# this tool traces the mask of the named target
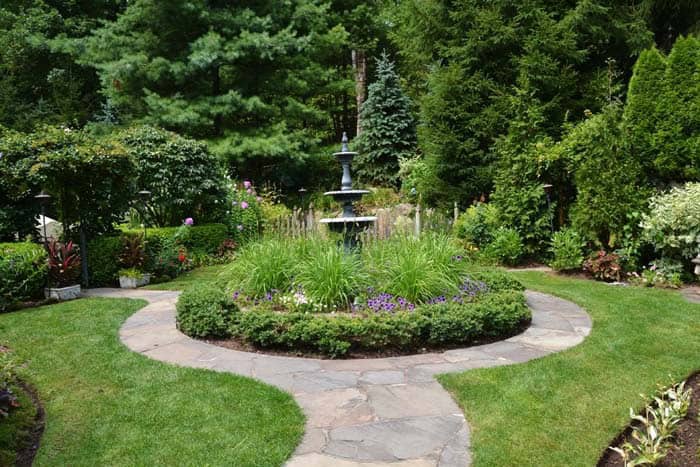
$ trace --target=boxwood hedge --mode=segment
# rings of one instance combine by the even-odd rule
[[[484,295],[474,302],[462,303],[450,302],[418,306],[415,310],[385,313],[343,314],[284,312],[259,307],[240,311],[223,290],[212,288],[200,288],[184,292],[178,303],[178,322],[181,330],[194,337],[212,335],[229,336],[261,348],[272,348],[320,353],[332,357],[341,357],[352,351],[370,352],[388,350],[403,352],[416,351],[423,348],[439,348],[474,345],[480,342],[513,335],[531,320],[531,313],[520,290],[508,289],[502,274],[497,274],[502,288]],[[516,280],[512,287],[523,288]]]
[[[48,269],[46,253],[43,246],[30,243],[0,243],[0,312],[5,311],[16,303],[40,296],[47,277]]]

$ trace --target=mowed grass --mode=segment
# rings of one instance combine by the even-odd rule
[[[174,280],[157,284],[153,284],[143,287],[144,289],[157,290],[183,290],[191,285],[199,283],[210,283],[216,281],[220,273],[230,266],[227,264],[222,265],[217,265],[200,267],[187,272],[174,279]]]
[[[154,361],[129,350],[119,342],[118,330],[123,321],[143,305],[142,301],[92,298],[0,315],[0,344],[10,347],[18,359],[27,363],[30,381],[38,390],[46,410],[46,428],[35,465],[103,466],[108,465],[194,465],[279,466],[290,456],[302,435],[304,418],[290,395],[247,378],[204,370],[182,368]]]
[[[593,466],[612,438],[629,422],[629,407],[642,408],[645,404],[640,394],[653,394],[658,384],[681,379],[700,368],[700,305],[690,304],[676,291],[611,286],[600,283],[529,272],[516,274],[528,288],[556,295],[579,304],[587,310],[594,322],[592,334],[582,344],[569,350],[527,363],[441,376],[440,381],[461,404],[472,428],[472,452],[475,466]]]

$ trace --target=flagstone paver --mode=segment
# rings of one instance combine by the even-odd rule
[[[693,303],[700,303],[700,287],[694,286],[690,287],[686,287],[681,290],[682,293],[687,300]]]
[[[572,303],[552,296],[530,291],[526,292],[527,302],[533,313],[532,325],[521,334],[499,342],[462,349],[400,357],[346,360],[326,360],[277,356],[226,349],[189,338],[176,329],[175,306],[179,292],[111,289],[93,289],[84,294],[90,296],[144,299],[150,303],[127,319],[120,330],[120,338],[127,347],[151,358],[178,365],[231,373],[259,379],[291,393],[307,415],[304,439],[286,465],[293,467],[463,467],[470,464],[468,424],[456,403],[434,378],[435,374],[524,362],[577,345],[590,333],[592,322],[584,310]]]

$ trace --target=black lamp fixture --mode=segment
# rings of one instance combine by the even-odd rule
[[[551,213],[551,194],[553,186],[552,184],[546,183],[541,186],[542,187],[546,195],[547,201],[547,205],[550,216],[550,228],[552,233],[554,233],[554,230],[553,213]]]
[[[42,191],[34,197],[41,206],[41,210],[43,230],[43,239],[44,245],[46,250],[48,250],[48,244],[46,224],[46,207],[50,202],[52,197],[44,190],[42,188]]]
[[[147,226],[146,221],[147,205],[150,200],[153,194],[147,190],[143,189],[139,191],[138,190],[137,194],[143,205],[143,209],[142,218],[144,229],[144,242],[146,241],[147,235]]]

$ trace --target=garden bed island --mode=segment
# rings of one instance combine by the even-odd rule
[[[178,301],[178,326],[185,334],[231,348],[247,350],[267,350],[301,355],[337,358],[386,356],[476,345],[513,336],[529,325],[531,316],[523,294],[524,287],[516,280],[504,273],[492,271],[471,271],[458,245],[449,238],[435,235],[419,239],[405,237],[369,244],[361,251],[348,253],[329,239],[271,239],[249,245],[215,283],[186,290]]]

